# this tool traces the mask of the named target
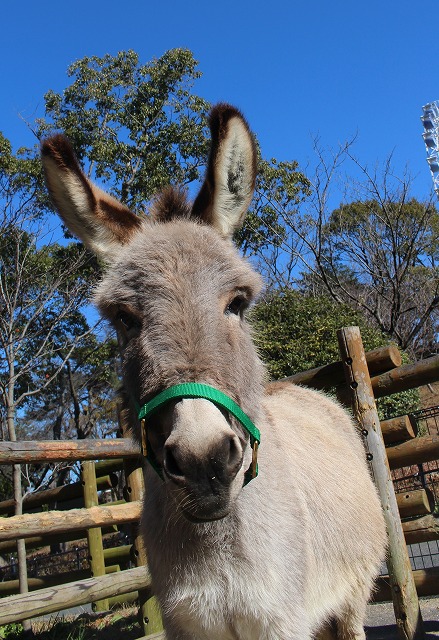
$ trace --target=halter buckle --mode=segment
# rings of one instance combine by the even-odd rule
[[[255,478],[258,474],[258,465],[257,461],[258,457],[258,450],[259,444],[257,440],[254,440],[252,450],[252,459],[251,470],[252,478]]]
[[[140,422],[141,442],[141,446],[142,454],[146,459],[148,456],[148,450],[147,441],[148,443],[146,428],[146,420],[142,419]]]

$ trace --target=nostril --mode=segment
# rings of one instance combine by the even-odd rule
[[[181,469],[172,450],[169,446],[165,446],[164,453],[164,465],[165,469],[169,476],[176,478],[184,478],[184,473]]]

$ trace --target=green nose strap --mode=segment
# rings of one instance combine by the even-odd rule
[[[143,453],[159,475],[163,480],[163,473],[148,442],[146,426],[146,419],[170,400],[186,398],[200,398],[207,399],[220,408],[224,409],[234,416],[241,424],[248,433],[253,454],[251,464],[245,475],[244,485],[258,475],[257,453],[261,437],[260,432],[248,416],[229,396],[209,385],[198,383],[183,383],[172,386],[160,393],[138,409],[138,416],[141,423]]]

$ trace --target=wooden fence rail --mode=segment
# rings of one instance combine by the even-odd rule
[[[439,436],[423,436],[394,446],[388,447],[386,451],[389,462],[390,468],[394,469],[439,459]]]
[[[98,460],[113,458],[140,458],[140,448],[131,439],[119,438],[114,440],[104,439],[69,441],[52,440],[48,441],[34,441],[0,442],[0,464],[27,464],[47,462]]]
[[[0,624],[37,616],[95,601],[117,598],[123,594],[142,593],[143,616],[147,610],[144,605],[151,594],[150,580],[147,568],[142,566],[106,576],[97,576],[48,589],[1,599]],[[18,535],[35,544],[63,537],[73,539],[91,528],[100,527],[112,528],[117,524],[139,524],[142,500],[136,495],[131,503],[113,504],[56,512],[23,515],[0,519],[0,550],[10,549]],[[0,442],[0,464],[19,464],[23,463],[100,460],[95,467],[97,477],[120,469],[129,462],[129,467],[135,469],[140,463],[139,446],[127,437],[113,440]],[[439,380],[439,356],[411,365],[402,365],[398,350],[392,346],[365,353],[374,396],[379,397]],[[394,445],[386,449],[390,468],[396,468],[439,458],[439,438],[434,436],[416,437],[416,426],[407,416],[390,421],[382,421],[381,426],[386,444]],[[424,508],[426,515],[403,523],[402,528],[407,543],[420,542],[439,538],[439,519],[431,515],[431,500],[421,496],[411,497],[400,499],[400,507],[411,515],[408,505],[416,502],[420,514]],[[345,384],[342,361],[286,378],[290,381],[321,389]],[[414,572],[416,586],[431,593],[438,571]],[[380,580],[380,593],[386,593],[385,580]],[[402,444],[394,444],[406,439]]]
[[[381,421],[381,429],[385,444],[389,445],[412,439],[416,437],[418,433],[418,426],[415,420],[411,416],[405,415]]]
[[[1,600],[0,617],[0,626],[16,621],[43,615],[47,615],[61,610],[86,604],[92,602],[142,589],[150,589],[150,576],[147,567],[138,567],[109,575],[90,578],[52,588],[43,589],[26,594],[22,594],[6,597]]]
[[[286,377],[282,380],[318,389],[327,389],[345,383],[344,371],[342,362],[338,361]],[[379,348],[366,353],[366,359],[369,370],[371,374],[378,374],[400,366],[402,363],[401,355],[398,349],[393,344],[388,346]]]
[[[413,571],[413,575],[417,592],[419,596],[428,596],[437,595],[439,580],[439,567],[431,567],[431,568]],[[389,576],[381,576],[377,582],[377,589],[373,596],[373,602],[388,601],[392,599],[391,592],[391,587],[389,579]]]
[[[439,518],[432,515],[428,515],[408,521],[402,523],[403,530],[407,545],[408,544],[427,542],[439,539]],[[438,584],[438,592],[439,590],[439,582]]]
[[[390,370],[371,377],[371,381],[374,397],[379,398],[434,382],[439,379],[439,355],[415,363],[415,364],[396,366]],[[329,389],[345,383],[342,374],[342,362],[337,362],[284,378],[282,380],[319,389]],[[366,352],[366,361],[369,366],[368,357],[372,352]]]
[[[38,508],[46,504],[73,500],[83,495],[83,485],[81,481],[60,486],[54,488],[25,495],[23,499],[23,510],[28,511],[32,509]],[[116,488],[118,480],[116,473],[112,473],[104,476],[100,476],[97,480],[97,488],[99,491]],[[0,515],[14,515],[15,500],[11,499],[0,502]]]
[[[411,364],[403,365],[387,372],[371,378],[372,386],[375,398],[379,398],[410,389],[435,382],[439,379],[439,355]]]
[[[52,534],[70,532],[76,530],[85,530],[95,527],[103,527],[114,524],[130,523],[139,522],[141,511],[140,501],[112,506],[111,504],[89,508],[75,509],[63,512],[52,511],[38,514],[27,514],[10,518],[0,518],[0,541],[9,540],[15,538],[19,532],[21,538],[30,538],[40,534],[44,531],[48,531]]]
[[[8,519],[0,517],[0,541],[2,541],[0,549],[2,552],[11,551],[18,531],[23,538],[32,539],[43,530],[50,530],[50,540],[57,540],[59,535],[67,532],[74,538],[74,531],[83,531],[93,527],[111,524],[139,523],[141,511],[141,504],[139,500],[134,502],[111,506],[111,504],[87,509],[77,509],[60,513],[55,511],[38,514],[27,514]],[[430,514],[420,518],[403,523],[403,530],[406,537],[407,543],[420,542],[439,538],[439,519]],[[36,544],[43,544],[45,539],[43,536],[38,536]],[[7,540],[11,544],[6,544]]]
[[[0,442],[0,464],[36,463],[44,460],[45,462],[73,460],[92,460],[108,454],[104,451],[94,451],[94,443],[107,442],[104,440],[93,440],[76,452],[70,441],[44,441]],[[439,458],[439,436],[424,436],[390,447],[386,449],[391,469],[434,460]],[[126,439],[114,440],[121,445],[114,444],[110,449],[110,455],[118,456],[123,455],[128,458],[135,459],[140,457],[139,448],[137,444]],[[35,449],[29,457],[27,452],[31,446]],[[437,374],[439,378],[439,369]]]
[[[430,514],[434,511],[435,505],[435,500],[433,492],[429,488],[425,489],[419,489],[411,491],[407,491],[396,494],[399,513],[402,519]]]
[[[91,577],[89,569],[80,569],[71,571],[58,573],[36,578],[32,577],[28,579],[28,587],[29,591],[39,590],[43,588],[54,587],[58,587],[58,585],[80,581]],[[18,579],[9,580],[0,583],[0,596],[8,596],[20,593]],[[119,565],[111,565],[105,568],[105,574],[112,574],[120,571]],[[3,599],[0,602],[3,603]]]
[[[28,550],[52,545],[62,543],[82,540],[86,538],[86,530],[78,530],[80,529],[62,533],[58,533],[52,534],[51,532],[45,533],[40,532],[40,535],[31,537],[26,539],[26,549]],[[15,538],[0,542],[0,555],[16,551],[16,539]],[[104,534],[117,533],[118,529],[117,525],[111,525],[102,528]]]

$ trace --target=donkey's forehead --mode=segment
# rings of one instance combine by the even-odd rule
[[[98,305],[111,300],[117,302],[133,295],[137,298],[141,291],[146,289],[163,290],[180,288],[191,280],[223,290],[242,287],[248,289],[250,294],[254,296],[258,294],[262,284],[260,276],[238,254],[231,242],[223,239],[210,227],[190,221],[178,221],[157,224],[146,222],[127,244],[116,255],[114,264],[110,265],[96,293],[95,300]]]

